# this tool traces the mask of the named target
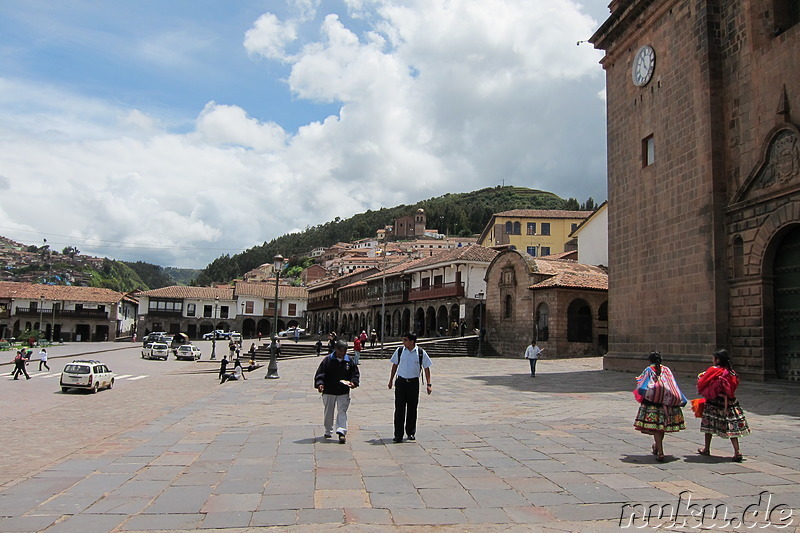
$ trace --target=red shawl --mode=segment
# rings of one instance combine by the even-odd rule
[[[739,380],[735,373],[725,368],[713,366],[698,376],[697,390],[700,395],[707,399],[715,399],[721,396],[731,398],[735,398],[735,392],[739,384]]]

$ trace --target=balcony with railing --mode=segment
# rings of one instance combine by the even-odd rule
[[[69,310],[55,309],[55,318],[79,318],[102,319],[109,319],[108,311],[95,309],[85,309]],[[53,309],[35,308],[30,308],[17,307],[14,312],[15,316],[47,317],[48,319],[54,315]]]
[[[148,309],[147,314],[151,316],[158,317],[167,317],[178,318],[182,317],[182,310],[176,310],[154,309]]]
[[[409,300],[414,301],[435,299],[459,297],[464,297],[464,282],[450,282],[445,283],[410,289]]]
[[[308,301],[307,308],[310,311],[333,308],[339,308],[338,296],[331,296],[327,297]]]

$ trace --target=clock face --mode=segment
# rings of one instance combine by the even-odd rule
[[[632,68],[632,78],[635,85],[640,87],[646,85],[651,80],[655,66],[655,51],[651,46],[645,45],[638,50],[635,55]]]

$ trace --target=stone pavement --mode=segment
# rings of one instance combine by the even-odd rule
[[[312,385],[316,357],[280,362],[280,380],[263,380],[265,367],[249,375],[247,381],[210,386],[208,373],[169,375],[171,389],[113,407],[118,418],[125,408],[132,419],[118,433],[105,435],[67,452],[51,463],[8,479],[0,492],[0,532],[205,531],[247,532],[269,526],[288,531],[386,531],[618,531],[622,525],[668,529],[669,519],[653,515],[628,522],[635,504],[679,507],[681,529],[764,530],[800,531],[800,438],[798,386],[786,383],[743,383],[739,396],[754,433],[742,439],[743,463],[732,463],[730,443],[714,438],[711,458],[694,453],[702,441],[698,420],[687,410],[687,430],[665,438],[668,461],[659,464],[649,452],[651,439],[631,429],[637,406],[632,396],[634,375],[603,371],[601,359],[540,360],[535,380],[529,377],[527,360],[436,358],[432,371],[434,395],[421,397],[417,442],[392,443],[393,392],[387,388],[389,364],[386,360],[362,360],[362,387],[353,391],[347,444],[322,438],[322,404]],[[13,419],[11,425],[22,448],[45,453],[60,446],[58,435],[71,425],[31,429]],[[720,515],[700,517],[697,510],[711,503]],[[693,398],[693,379],[678,379],[687,395]],[[3,473],[15,456],[0,457]]]

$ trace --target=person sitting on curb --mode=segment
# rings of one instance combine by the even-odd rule
[[[220,383],[221,385],[227,381],[247,380],[243,373],[243,369],[240,360],[237,358],[234,365],[233,373],[226,373],[222,375]]]

